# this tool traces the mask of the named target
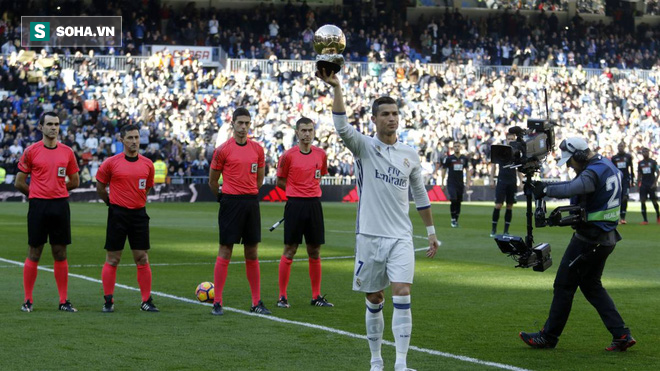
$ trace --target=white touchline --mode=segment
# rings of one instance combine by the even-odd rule
[[[242,310],[229,307],[222,307],[225,311],[238,313],[250,316],[256,316],[260,318],[276,322],[290,324],[324,331],[357,339],[367,340],[366,336],[353,333],[333,328],[305,322],[294,321],[276,317],[257,314]],[[529,371],[528,369],[520,368],[515,366],[482,360],[470,357],[452,354],[431,349],[422,348],[415,346],[410,346],[410,350],[462,361],[482,365],[489,366],[501,369],[519,371]],[[171,299],[193,304],[201,305],[211,307],[211,303],[203,303],[196,300],[190,299],[152,290],[152,295]],[[96,283],[102,284],[101,280],[78,274],[69,273],[69,276]],[[138,292],[139,288],[116,283],[116,287]],[[23,267],[24,263],[2,258],[0,256],[0,261]],[[395,343],[390,341],[382,340],[383,344],[394,347]],[[53,269],[40,266],[37,268],[44,271],[53,272]]]

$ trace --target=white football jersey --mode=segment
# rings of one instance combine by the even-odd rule
[[[346,146],[355,156],[355,174],[359,197],[356,228],[356,233],[366,235],[399,238],[412,238],[412,225],[409,215],[409,186],[418,210],[430,207],[430,202],[424,185],[419,158],[416,150],[400,142],[391,145],[383,143],[375,137],[370,137],[360,133],[348,123],[345,113],[333,113],[333,119],[336,130]]]

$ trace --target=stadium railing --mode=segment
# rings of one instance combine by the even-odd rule
[[[264,76],[273,70],[273,62],[263,59],[227,59],[226,72],[229,74],[240,71],[248,73],[257,65]],[[277,60],[279,72],[285,66],[290,71],[299,72],[305,74],[313,73],[315,70],[315,61],[309,60]],[[554,74],[565,72],[572,74],[576,67],[547,67],[525,66],[515,66],[515,69],[522,74],[530,74],[537,73],[546,69]],[[615,79],[635,73],[638,78],[647,79],[652,70],[634,69],[621,69],[611,68],[611,72]],[[486,65],[484,66],[474,66],[475,78],[479,78],[484,74],[488,74],[492,72],[498,73],[501,71],[508,73],[514,66],[500,66]],[[356,68],[360,75],[368,75],[368,62],[346,62],[347,68]],[[450,66],[446,63],[439,64],[433,63],[421,65],[428,72],[435,73],[445,70]],[[604,69],[596,68],[583,68],[587,79],[592,77],[601,75]],[[400,64],[393,62],[382,63],[384,68],[398,68]],[[466,65],[456,65],[460,69],[465,70]]]
[[[235,59],[227,58],[225,66],[225,73],[231,74],[239,71],[249,73],[256,64],[260,68],[262,75],[268,75],[273,69],[273,63],[265,59]],[[133,56],[129,57],[121,56],[95,55],[95,60],[97,65],[96,70],[108,70],[125,71],[130,57],[135,65],[147,61],[150,56]],[[288,70],[305,74],[313,74],[315,70],[315,60],[278,60],[278,70],[282,71],[285,66]],[[546,69],[554,74],[565,73],[572,74],[576,67],[548,67],[526,66],[515,66],[518,73],[525,75],[537,73]],[[653,71],[640,69],[619,69],[611,67],[610,70],[615,80],[625,76],[635,75],[641,79],[648,79]],[[486,65],[482,66],[473,66],[476,79],[480,78],[484,74],[497,73],[501,71],[507,73],[514,67],[506,66]],[[84,61],[86,57],[59,56],[60,65],[62,69],[74,69]],[[347,68],[356,69],[361,76],[369,75],[369,62],[346,62]],[[433,74],[447,70],[450,64],[425,63],[420,66],[426,71]],[[596,68],[583,68],[587,79],[603,74],[603,69]],[[393,62],[382,62],[383,67],[394,69],[401,65]],[[455,65],[465,74],[467,65]],[[413,68],[413,64],[407,64],[404,68]]]
[[[148,56],[130,56],[132,57],[120,56],[96,55],[94,58],[97,65],[96,70],[126,70],[129,58],[132,59],[133,63],[138,64],[150,59]],[[66,57],[59,56],[61,69],[72,69],[76,68],[76,66],[81,64],[85,59],[85,57],[81,58],[72,56]]]

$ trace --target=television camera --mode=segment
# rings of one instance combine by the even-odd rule
[[[554,146],[554,123],[550,121],[530,118],[527,122],[528,127],[527,131],[517,126],[509,128],[509,134],[516,134],[516,140],[512,141],[507,145],[491,145],[491,154],[492,162],[511,167],[515,167],[521,172],[525,174],[532,174],[541,168],[542,161]]]
[[[527,202],[527,236],[523,239],[522,237],[505,235],[496,235],[495,240],[501,252],[510,256],[519,264],[515,267],[528,268],[541,272],[546,270],[552,265],[551,246],[547,243],[542,243],[534,246],[532,219],[537,228],[549,226],[572,226],[586,220],[584,209],[578,205],[561,206],[554,209],[547,218],[546,204],[544,200],[536,200],[536,209],[532,213],[532,198],[534,186],[532,180],[533,174],[541,169],[542,162],[553,149],[555,144],[554,129],[555,123],[549,120],[529,119],[527,123],[527,130],[516,126],[509,129],[509,134],[516,134],[516,139],[507,145],[491,145],[491,161],[505,167],[514,168],[526,175],[524,186],[524,192]]]
[[[517,236],[501,235],[495,236],[495,240],[502,253],[514,258],[518,264],[516,267],[528,268],[532,267],[534,271],[544,271],[552,265],[550,244],[544,243],[534,246],[533,235],[532,217],[534,216],[537,228],[548,225],[555,222],[545,218],[545,204],[541,210],[541,200],[537,200],[537,207],[536,212],[532,214],[532,200],[533,188],[532,177],[534,173],[540,170],[542,162],[554,146],[554,123],[546,120],[534,119],[527,120],[527,131],[518,126],[510,127],[509,134],[516,134],[516,139],[507,145],[491,145],[491,161],[505,167],[514,168],[526,175],[524,186],[524,191],[527,201],[527,235],[525,239]]]

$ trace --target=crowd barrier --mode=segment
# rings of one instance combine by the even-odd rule
[[[552,74],[560,74],[565,73],[572,74],[576,67],[550,67],[528,66],[508,66],[484,65],[480,66],[467,67],[472,68],[477,80],[483,75],[488,75],[493,72],[497,73],[502,72],[508,73],[512,68],[517,70],[520,75],[529,75],[546,70]],[[266,75],[273,70],[273,62],[265,59],[227,59],[226,68],[226,73],[230,73],[240,71],[248,73],[257,65],[264,75]],[[315,70],[315,61],[309,60],[279,60],[277,63],[279,72],[284,68],[291,71],[300,73],[304,75],[312,75]],[[632,75],[636,76],[640,79],[645,80],[649,78],[651,74],[652,70],[634,69],[622,69],[612,68],[610,72],[612,73],[615,80]],[[427,71],[436,75],[439,71],[446,71],[449,67],[448,63],[423,63],[421,66]],[[346,62],[347,68],[355,68],[361,76],[365,76],[369,74],[369,62]],[[603,74],[603,69],[597,68],[582,68],[587,79]],[[404,66],[410,67],[410,65],[392,62],[380,62],[384,70],[387,68],[395,69],[400,66]],[[455,66],[465,74],[465,69],[467,65],[459,65]]]

